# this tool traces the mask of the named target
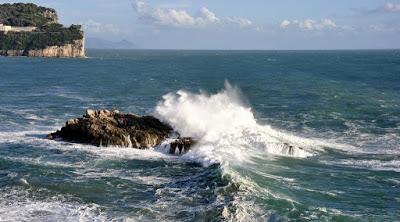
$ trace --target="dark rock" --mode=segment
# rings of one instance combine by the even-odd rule
[[[179,138],[174,141],[170,143],[170,154],[176,154],[177,151],[178,153],[178,155],[184,154],[190,150],[191,146],[195,144],[195,142],[192,138],[186,137],[183,138]],[[177,149],[178,147],[178,151]]]
[[[112,146],[127,147],[143,149],[159,145],[162,141],[166,139],[173,130],[170,126],[151,116],[145,116],[141,117],[136,115],[119,113],[118,111],[98,110],[87,110],[85,115],[81,118],[68,120],[65,126],[60,130],[47,136],[48,139],[54,139],[58,138],[72,142],[92,144],[98,146]]]
[[[60,139],[72,142],[90,144],[97,146],[114,146],[144,149],[159,145],[168,138],[171,133],[179,135],[170,126],[151,116],[145,116],[141,117],[133,114],[125,114],[121,113],[117,110],[112,111],[104,110],[92,110],[88,109],[82,118],[68,120],[63,128],[54,133],[47,135],[47,139]],[[179,137],[170,143],[170,154],[176,154],[180,155],[186,153],[195,143],[194,139],[186,137],[182,138]]]

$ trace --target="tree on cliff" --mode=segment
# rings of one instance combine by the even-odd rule
[[[50,8],[41,7],[31,3],[27,4],[21,3],[14,4],[0,4],[0,22],[6,25],[15,26],[31,26],[40,27],[47,24],[53,23],[57,23],[58,19],[57,14],[55,10]]]

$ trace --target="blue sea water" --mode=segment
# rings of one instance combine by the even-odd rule
[[[89,50],[87,59],[0,58],[0,221],[400,221],[400,50],[372,51],[223,51]],[[46,134],[59,129],[67,119],[81,116],[87,108],[105,108],[140,114],[152,114],[170,124],[183,135],[197,138],[200,142],[188,153],[180,157],[167,155],[163,147],[141,150],[113,147],[98,147],[44,139]]]

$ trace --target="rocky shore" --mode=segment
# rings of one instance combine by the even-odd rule
[[[103,147],[112,146],[141,149],[146,149],[157,146],[167,140],[172,134],[179,135],[169,125],[162,122],[156,118],[151,116],[139,116],[132,114],[125,114],[118,111],[100,110],[86,110],[86,114],[81,118],[71,119],[66,122],[66,125],[56,132],[49,134],[47,139],[61,139],[67,141],[79,143],[90,144]],[[183,154],[189,150],[195,142],[192,138],[179,138],[170,140],[170,154]]]

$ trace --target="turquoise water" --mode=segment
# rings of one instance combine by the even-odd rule
[[[0,58],[0,221],[259,221],[400,221],[400,51],[142,51],[116,50],[112,51],[88,51],[89,59]],[[192,151],[181,157],[167,155],[163,146],[146,151],[113,147],[104,148],[46,140],[45,135],[61,127],[67,119],[82,115],[86,108],[115,108],[125,112],[154,115],[173,126],[183,135],[196,137],[200,142]]]

